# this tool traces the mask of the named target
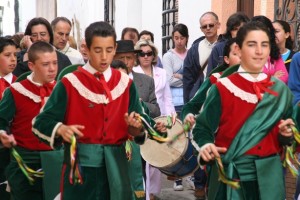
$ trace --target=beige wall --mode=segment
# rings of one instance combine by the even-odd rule
[[[273,0],[255,0],[254,3],[254,16],[259,15],[263,15],[267,17],[272,21],[274,20],[274,5],[275,1]]]
[[[231,15],[236,12],[237,8],[237,0],[212,0],[212,5],[211,3],[212,8],[211,8],[213,12],[214,12],[218,15],[220,23],[221,23],[221,27],[219,31],[219,33],[224,33],[226,30],[226,22],[230,15]]]
[[[221,28],[219,32],[220,33],[224,33],[226,30],[226,22],[229,16],[237,11],[237,0],[212,0],[211,9],[214,12],[219,16],[219,19],[221,23]],[[257,15],[262,15],[267,16],[272,22],[274,18],[274,0],[255,0],[254,3],[254,16]]]

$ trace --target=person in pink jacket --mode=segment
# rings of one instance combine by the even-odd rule
[[[281,57],[278,59],[273,61],[273,64],[271,61],[270,56],[269,58],[263,69],[263,72],[267,74],[275,77],[287,84],[288,80],[288,73],[284,63]]]
[[[271,35],[270,42],[271,49],[270,53],[269,58],[265,65],[263,69],[263,72],[267,74],[275,77],[287,84],[288,78],[288,73],[286,69],[285,65],[281,57],[281,55],[278,47],[276,43],[275,29],[274,28],[272,23],[270,19],[264,16],[260,15],[259,16],[255,16],[250,20],[253,21],[258,21],[263,23],[267,27],[270,32],[270,37]]]

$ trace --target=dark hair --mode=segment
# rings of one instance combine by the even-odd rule
[[[235,43],[236,43],[236,38],[231,38],[227,40],[224,47],[223,54],[223,59],[226,55],[228,58],[231,51],[231,45]],[[230,66],[224,61],[223,60],[223,65],[227,67]]]
[[[124,40],[124,37],[127,32],[135,33],[137,37],[139,37],[139,33],[137,29],[135,28],[129,27],[125,27],[122,31],[121,36],[121,40]],[[133,39],[134,38],[133,34],[130,34],[130,39]]]
[[[278,23],[283,29],[285,33],[291,33],[291,29],[289,24],[285,21],[281,20],[276,20],[272,23]],[[293,49],[293,39],[292,41],[291,35],[286,39],[285,46],[288,49]]]
[[[51,22],[51,26],[54,31],[56,25],[57,25],[58,22],[62,21],[67,23],[71,26],[69,27],[72,27],[71,21],[65,17],[57,17]]]
[[[141,36],[146,35],[150,35],[151,40],[154,44],[154,34],[151,32],[147,30],[142,30],[144,31],[141,31],[138,37],[138,40],[140,40]]]
[[[100,22],[95,22],[91,24],[86,28],[85,33],[85,37],[87,48],[90,49],[92,42],[92,40],[94,36],[107,37],[113,37],[115,44],[116,42],[116,33],[114,28],[108,23],[103,21],[98,21]]]
[[[125,69],[128,74],[128,69],[126,65],[123,61],[119,60],[113,60],[110,66],[115,69],[120,69],[118,68]]]
[[[270,41],[271,38],[270,33],[268,29],[262,22],[256,21],[250,21],[240,28],[237,34],[236,41],[237,45],[241,48],[242,48],[242,45],[246,37],[250,31],[260,30],[266,33]]]
[[[18,48],[22,49],[21,44],[22,38],[23,40],[24,34],[22,33],[18,33],[14,34],[12,37],[11,35],[11,39],[15,42],[17,48]]]
[[[39,57],[38,58],[38,53],[55,52],[55,51],[54,47],[50,44],[46,42],[42,41],[38,41],[34,43],[33,43],[30,47],[28,51],[28,61],[33,62],[35,62]]]
[[[1,53],[3,52],[5,47],[8,46],[15,46],[17,49],[17,46],[13,40],[9,38],[5,37],[0,37],[0,53]]]
[[[274,63],[274,61],[282,57],[281,56],[281,55],[278,47],[275,40],[275,30],[272,24],[272,23],[269,18],[265,17],[266,16],[258,15],[260,16],[255,16],[250,20],[253,21],[258,21],[262,23],[269,30],[270,40],[271,51],[270,54],[271,59],[271,63]]]
[[[26,27],[24,35],[30,35],[32,34],[32,30],[31,30],[33,26],[40,25],[44,25],[46,28],[50,37],[50,44],[53,44],[53,34],[51,26],[49,22],[44,18],[40,17],[36,17],[36,18],[31,19],[27,25],[27,27]]]
[[[211,15],[216,19],[214,20],[219,21],[219,19],[216,13],[212,12],[213,11],[209,11],[207,12],[206,12],[203,14],[201,16],[199,20],[200,20],[206,15]]]
[[[250,20],[246,14],[242,12],[239,12],[232,14],[228,19],[226,23],[226,31],[223,35],[223,37],[227,39],[232,38],[231,33],[231,31],[235,30],[238,27],[243,23],[248,23],[246,22],[250,21]]]
[[[182,23],[175,25],[172,32],[172,36],[173,38],[174,34],[176,31],[180,33],[183,37],[187,38],[186,45],[187,46],[189,35],[187,26],[184,24],[180,24]]]

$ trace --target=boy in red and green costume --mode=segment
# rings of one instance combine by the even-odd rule
[[[105,22],[94,22],[85,30],[85,36],[89,58],[89,62],[81,68],[74,72],[65,76],[56,86],[42,113],[36,119],[34,126],[34,131],[38,137],[49,144],[54,148],[56,146],[56,142],[62,138],[65,142],[65,159],[62,173],[61,194],[62,199],[95,199],[130,200],[135,198],[132,190],[127,167],[128,167],[124,145],[129,136],[128,133],[135,137],[135,140],[142,143],[145,138],[141,122],[137,119],[138,113],[154,125],[147,115],[143,114],[143,109],[140,103],[135,86],[130,78],[125,74],[109,67],[116,50],[116,40],[115,29]],[[69,180],[70,164],[70,140],[74,133],[77,137],[78,143],[78,152],[83,182],[82,184],[71,184]]]
[[[233,39],[230,39],[225,43],[223,57],[224,61],[223,64],[217,67],[213,70],[209,76],[203,83],[195,95],[189,102],[185,104],[182,110],[182,114],[181,117],[184,122],[188,122],[193,126],[195,122],[194,117],[195,119],[195,115],[199,114],[201,108],[206,98],[206,96],[210,87],[217,82],[219,78],[228,76],[229,75],[237,71],[239,66],[240,60],[236,53],[235,48],[236,45],[235,38],[231,38]],[[225,74],[223,75],[224,70]]]
[[[214,161],[216,157],[221,157],[225,170],[226,176],[231,179],[240,181],[240,189],[233,189],[222,182],[218,182],[218,173],[217,166],[213,162],[210,174],[208,199],[260,199],[264,200],[271,199],[285,199],[284,178],[282,172],[282,164],[279,155],[282,149],[282,145],[289,144],[293,137],[292,131],[289,125],[295,125],[290,118],[292,114],[292,95],[287,87],[275,78],[271,78],[261,72],[270,52],[270,38],[268,30],[261,23],[251,22],[242,27],[239,31],[237,36],[238,52],[241,58],[241,66],[237,73],[231,75],[225,78],[221,78],[216,84],[211,87],[203,108],[200,114],[196,119],[196,124],[193,130],[194,139],[201,148],[199,151],[202,161],[206,162]]]
[[[57,72],[57,57],[54,49],[50,44],[43,42],[34,43],[28,52],[29,58],[29,66],[33,73],[27,77],[27,79],[20,82],[13,83],[4,93],[3,99],[0,103],[0,139],[5,148],[9,148],[14,147],[28,166],[34,170],[41,169],[41,163],[40,152],[51,151],[53,150],[48,145],[41,143],[38,139],[32,132],[32,120],[40,111],[46,100],[50,95],[54,86]],[[13,156],[6,170],[6,176],[11,189],[11,194],[14,199],[30,199],[43,200],[44,198],[43,187],[42,179],[36,179],[34,183],[30,184],[27,178],[20,168]]]
[[[0,99],[1,101],[4,90],[8,87],[14,82],[15,82],[17,77],[12,74],[12,72],[15,68],[17,63],[16,52],[17,54],[16,44],[10,39],[2,37],[0,37]],[[4,183],[6,180],[4,173],[6,167],[9,163],[10,158],[9,153],[9,149],[3,147],[0,141],[0,183]],[[0,193],[1,199],[5,200],[9,200],[10,199],[10,195],[9,194],[6,190],[6,184],[1,184],[0,187]]]

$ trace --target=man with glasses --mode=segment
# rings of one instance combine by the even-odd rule
[[[212,49],[215,45],[217,41],[218,37],[217,31],[220,26],[217,15],[213,12],[205,12],[200,18],[200,28],[204,35],[204,37],[201,37],[195,41],[190,49],[188,50],[187,55],[184,61],[183,76],[183,87],[184,103],[187,103],[195,94],[201,85],[207,74],[211,73],[207,68],[208,59],[211,53]],[[206,175],[204,171],[200,167],[194,174],[194,180],[195,191],[194,196],[198,199],[205,199],[205,195]],[[188,180],[193,178],[193,177],[187,177]]]
[[[57,17],[51,22],[51,26],[53,31],[54,39],[53,44],[57,49],[59,51],[67,56],[70,60],[72,64],[83,64],[85,63],[81,54],[79,51],[69,46],[69,38],[72,26],[70,20],[65,17]]]
[[[24,73],[30,71],[29,67],[28,66],[28,54],[27,52],[32,44],[38,41],[43,41],[48,43],[53,44],[53,34],[50,23],[44,18],[40,17],[37,17],[30,20],[25,30],[23,41],[23,45],[24,44],[26,48],[18,53],[17,56],[17,65],[13,73],[17,77]],[[64,67],[71,65],[71,63],[68,57],[58,51],[56,51],[58,62],[58,71],[57,75]]]
[[[200,28],[204,35],[204,37],[201,37],[194,42],[192,46],[187,53],[187,55],[184,61],[183,79],[184,101],[186,103],[192,98],[200,86],[206,76],[206,74],[210,72],[206,68],[209,57],[212,49],[217,41],[218,37],[217,31],[221,25],[218,20],[218,16],[213,12],[205,12],[200,18]]]

